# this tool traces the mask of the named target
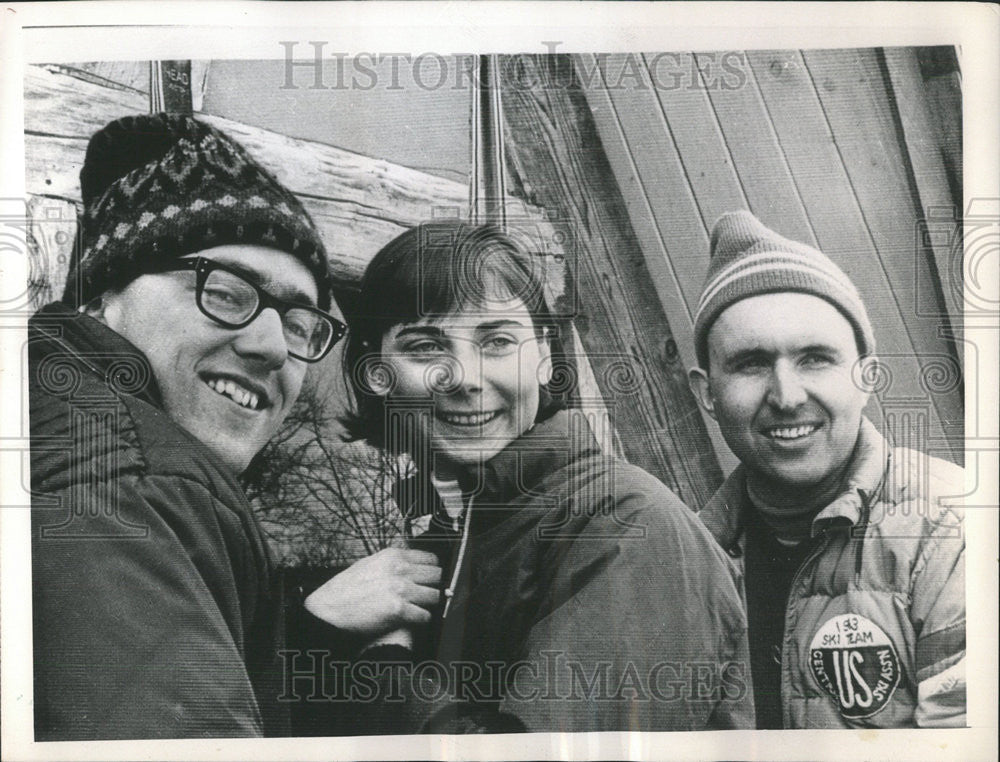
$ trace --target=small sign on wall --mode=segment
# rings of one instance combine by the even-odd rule
[[[165,111],[192,114],[191,62],[187,60],[152,61],[150,100],[151,98],[151,111]]]

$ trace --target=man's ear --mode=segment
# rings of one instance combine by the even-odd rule
[[[689,371],[688,378],[691,391],[700,406],[714,419],[716,419],[714,408],[714,399],[711,392],[708,372],[699,367],[694,367]]]
[[[104,301],[102,296],[98,296],[86,303],[80,305],[75,309],[78,313],[83,314],[96,319],[101,319],[104,308]]]
[[[100,296],[94,298],[78,308],[78,312],[82,313],[109,326],[116,318],[118,310],[114,296],[114,292],[106,292]]]

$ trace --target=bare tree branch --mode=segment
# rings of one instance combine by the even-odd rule
[[[339,438],[332,414],[314,387],[305,388],[281,430],[254,460],[244,477],[244,484],[250,501],[282,565],[342,565],[389,546],[402,534],[403,519],[390,497],[393,480],[408,474],[409,466],[400,459],[389,459],[380,452],[361,443],[345,444]]]

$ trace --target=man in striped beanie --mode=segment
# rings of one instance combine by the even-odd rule
[[[863,301],[849,277],[824,253],[771,231],[746,211],[725,214],[712,229],[709,270],[695,316],[694,335],[699,366],[690,371],[691,388],[702,407],[718,422],[724,438],[741,463],[698,515],[743,571],[758,728],[965,726],[964,546],[961,509],[945,502],[965,492],[963,470],[950,463],[890,444],[863,413],[876,367],[874,332]]]

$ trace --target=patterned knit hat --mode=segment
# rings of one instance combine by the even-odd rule
[[[331,280],[325,248],[314,224],[300,202],[238,144],[218,130],[187,115],[162,113],[124,117],[110,123],[91,138],[80,177],[84,209],[81,220],[82,256],[72,262],[63,301],[73,306],[84,304],[108,290],[123,287],[158,263],[223,244],[257,244],[288,252],[303,262],[316,279],[320,309],[330,308]]]
[[[825,255],[812,247],[786,239],[771,231],[746,210],[724,214],[714,225],[711,235],[709,270],[696,311],[694,333],[698,361],[702,368],[708,368],[707,336],[712,325],[724,310],[736,302],[752,296],[787,291],[806,293],[825,299],[842,312],[853,327],[859,352],[863,356],[875,352],[875,340],[866,309],[854,285],[843,271]]]

